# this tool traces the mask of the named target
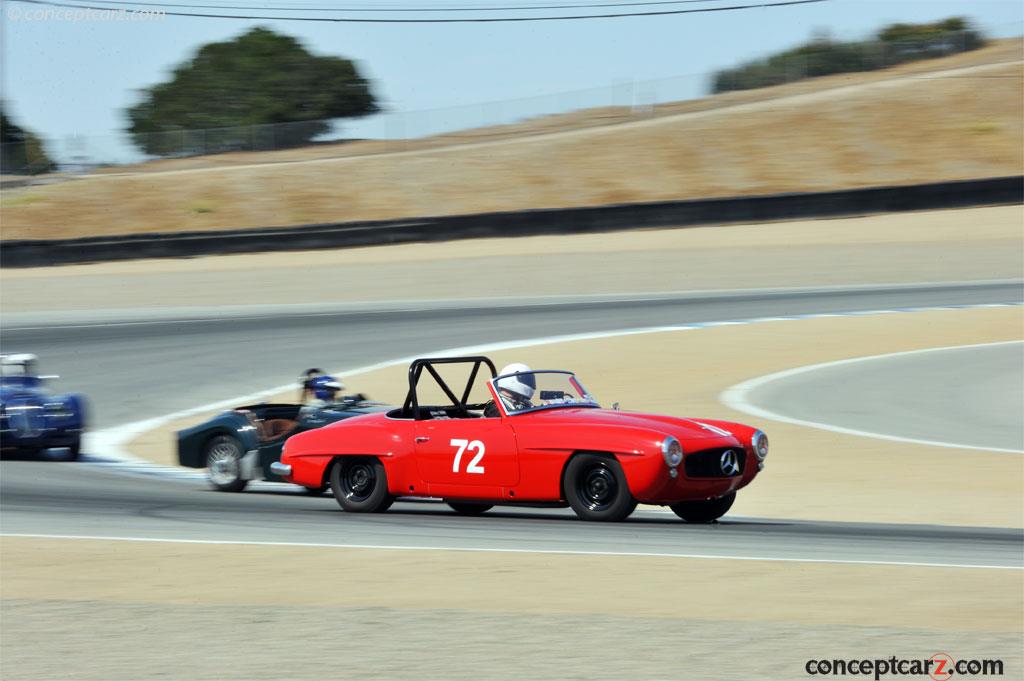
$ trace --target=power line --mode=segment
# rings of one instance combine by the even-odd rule
[[[800,5],[827,2],[831,0],[787,0],[778,2],[766,2],[742,5],[710,7],[679,10],[664,10],[649,12],[630,12],[603,14],[557,16],[445,18],[408,18],[391,19],[379,18],[276,16],[258,15],[233,15],[166,11],[162,11],[161,15],[197,18],[236,19],[255,20],[348,23],[478,23],[578,20],[675,15],[732,11]],[[77,9],[85,9],[104,12],[114,11],[113,6],[101,7],[93,5],[64,3],[51,0],[9,0],[13,2]],[[264,9],[258,7],[238,7],[242,10],[253,10]],[[125,7],[118,8],[125,11],[140,11]],[[133,4],[127,1],[119,4]]]
[[[150,7],[167,7],[201,9],[219,9],[315,12],[368,12],[391,13],[473,12],[550,10],[555,9],[580,9],[610,7],[632,7],[691,4],[701,3],[710,4],[728,0],[661,0],[634,2],[591,3],[585,2],[567,5],[500,6],[490,7],[479,6],[453,7],[428,7],[418,8],[412,7],[390,8],[355,7],[306,7],[296,6],[282,7],[235,5],[196,4],[155,2],[136,2],[132,0],[88,0],[95,4],[121,6],[126,5]]]

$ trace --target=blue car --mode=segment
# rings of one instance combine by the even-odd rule
[[[67,458],[77,460],[80,454],[82,437],[85,426],[85,401],[83,396],[76,394],[56,394],[45,388],[45,380],[58,377],[39,375],[36,370],[37,359],[33,354],[0,354],[0,450],[25,455],[39,454],[46,450],[58,448],[68,450]]]

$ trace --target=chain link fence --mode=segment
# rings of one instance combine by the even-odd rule
[[[52,172],[46,157],[54,159],[62,172],[85,173],[100,167],[132,164],[159,158],[186,158],[238,152],[277,151],[303,147],[314,159],[347,154],[344,142],[371,139],[390,144],[380,151],[401,150],[415,141],[440,136],[437,145],[493,139],[516,134],[515,126],[528,123],[532,132],[619,122],[655,115],[659,106],[703,96],[710,92],[755,88],[788,83],[834,73],[875,70],[912,61],[938,57],[978,48],[983,44],[975,31],[962,31],[924,40],[897,42],[867,41],[847,52],[839,70],[811,49],[785,58],[774,58],[733,69],[659,79],[619,81],[608,86],[531,97],[408,112],[388,111],[358,120],[321,120],[196,130],[176,129],[142,135],[75,136],[43,141],[42,146],[23,143],[2,145],[2,172],[8,185],[21,181],[10,177]],[[317,153],[315,146],[331,145]]]

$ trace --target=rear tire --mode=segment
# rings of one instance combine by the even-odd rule
[[[207,444],[205,450],[205,458],[207,466],[207,475],[210,482],[217,490],[228,492],[241,492],[247,485],[249,481],[241,477],[241,459],[243,455],[243,448],[241,443],[237,438],[227,435],[220,435],[211,439]]]
[[[468,516],[478,516],[493,508],[493,504],[488,504],[469,502],[448,501],[446,502],[457,514]]]
[[[638,503],[631,495],[625,475],[618,461],[610,457],[591,454],[580,454],[571,459],[566,468],[563,482],[566,499],[572,508],[582,520],[615,522],[623,520],[631,514]]]
[[[689,523],[712,523],[727,513],[735,501],[736,493],[732,492],[725,496],[715,499],[696,501],[685,501],[670,505],[671,510],[678,516]]]
[[[345,512],[362,513],[376,513],[385,511],[394,503],[394,498],[388,492],[388,486],[384,466],[378,459],[370,458],[344,457],[333,464],[331,471],[331,488],[337,502]]]

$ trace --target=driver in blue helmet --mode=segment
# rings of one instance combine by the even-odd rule
[[[338,395],[344,387],[342,383],[334,377],[317,370],[310,370],[305,376],[303,383],[302,399],[304,403],[300,411],[300,417],[304,415],[318,411],[336,402]]]

